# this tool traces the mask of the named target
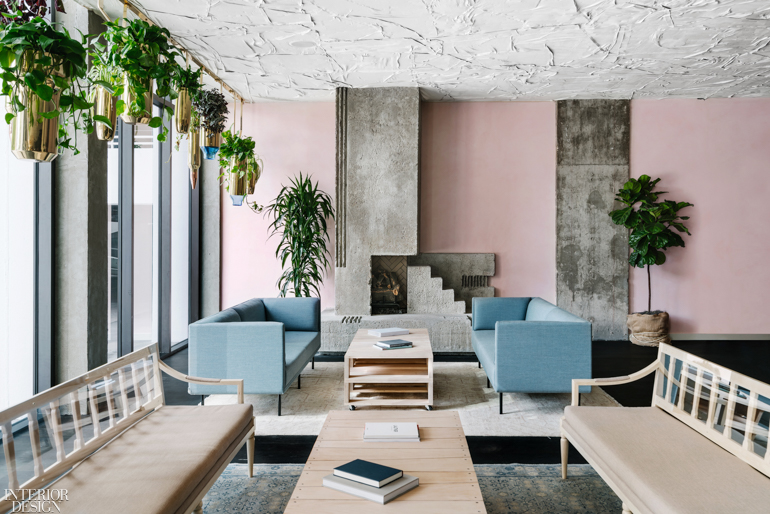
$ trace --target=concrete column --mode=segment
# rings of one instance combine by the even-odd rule
[[[213,315],[220,311],[221,250],[221,189],[218,178],[220,171],[217,160],[209,160],[203,159],[199,178],[200,198],[200,313],[202,318]]]
[[[629,179],[630,129],[630,102],[625,100],[571,100],[557,102],[557,302],[559,306],[592,322],[594,340],[619,340],[627,338],[626,319],[628,312],[628,233],[624,228],[614,225],[607,214],[614,208],[614,194]]]
[[[370,268],[372,255],[417,255],[419,242],[419,171],[420,97],[419,88],[368,88],[364,89],[339,89],[337,96],[337,170],[336,187],[337,197],[335,291],[335,312],[341,315],[369,315],[371,310]]]
[[[88,135],[82,133],[77,136],[80,154],[75,156],[68,152],[54,160],[54,296],[55,383],[60,383],[107,362],[108,330],[109,316],[108,305],[109,255],[109,213],[107,203],[107,143],[98,140],[94,134]],[[104,29],[101,18],[77,4],[71,3],[67,14],[57,13],[57,21],[77,38],[78,30],[84,34],[102,33]]]

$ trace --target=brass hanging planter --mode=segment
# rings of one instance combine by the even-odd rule
[[[204,153],[205,160],[213,160],[217,154],[221,145],[221,132],[214,132],[204,126],[203,129],[203,133],[201,141],[201,147]]]
[[[144,95],[145,104],[144,111],[140,116],[133,116],[128,114],[129,108],[136,99],[136,95],[130,86],[127,78],[124,74],[124,89],[121,98],[125,102],[125,107],[124,111],[121,115],[121,119],[126,123],[131,125],[140,124],[148,124],[152,118],[153,106],[153,100],[152,91],[154,82],[153,79],[148,79],[149,83],[147,88],[148,90]]]
[[[239,171],[230,171],[228,178],[228,191],[234,206],[241,206],[248,192],[249,184],[247,176],[240,176]],[[246,160],[236,162],[233,157],[230,164],[230,169],[234,170],[236,166],[246,167],[248,164]]]
[[[198,171],[201,165],[201,153],[200,146],[201,136],[199,127],[191,127],[188,144],[188,165],[190,169],[190,179],[192,188],[195,189],[198,177]]]
[[[176,129],[179,134],[187,134],[190,130],[192,111],[192,107],[191,96],[187,88],[180,88],[175,104],[175,113]]]
[[[103,122],[95,121],[95,132],[98,139],[104,141],[110,141],[114,139],[115,129],[117,123],[116,106],[116,100],[108,90],[101,86],[96,86],[94,92],[92,114],[103,116],[109,119],[112,126],[111,128]]]
[[[260,165],[258,165],[254,167],[256,168],[251,174],[248,181],[248,195],[254,194],[256,185],[261,175],[262,170]]]
[[[24,106],[24,110],[17,112],[10,125],[11,151],[16,158],[22,160],[32,160],[40,162],[51,162],[58,156],[57,143],[59,124],[59,117],[48,119],[39,116],[43,113],[58,109],[62,90],[55,87],[53,79],[48,78],[46,82],[50,87],[54,88],[54,94],[51,101],[45,101],[34,94],[30,94],[28,86],[20,86],[19,91],[19,99]]]

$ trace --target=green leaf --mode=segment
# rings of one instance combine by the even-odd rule
[[[105,116],[101,115],[93,115],[93,119],[106,125],[111,128],[114,128],[110,119]]]
[[[52,119],[56,118],[61,114],[59,110],[58,109],[53,111],[45,112],[38,114],[43,118],[48,119]]]
[[[54,92],[53,88],[45,84],[40,84],[34,88],[35,94],[45,101],[47,102],[52,101]]]
[[[13,119],[15,116],[15,114],[13,113],[6,113],[5,116],[5,120],[6,124],[10,124]]]

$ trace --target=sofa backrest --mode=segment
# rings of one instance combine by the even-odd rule
[[[501,321],[517,321],[524,320],[528,305],[530,301],[530,297],[510,298],[488,297],[474,297],[472,300],[472,326],[473,330],[494,330],[496,322]]]
[[[274,321],[284,323],[285,330],[290,331],[305,331],[320,332],[320,299],[316,298],[305,298],[290,297],[286,298],[266,298],[262,299],[265,311],[266,321]]]
[[[241,319],[237,311],[232,308],[228,308],[213,315],[202,319],[196,322],[195,324],[223,323],[230,322],[240,322]]]
[[[240,321],[249,322],[262,322],[266,321],[265,307],[262,299],[254,298],[232,307],[233,310],[237,312],[240,318]]]
[[[770,477],[770,460],[768,444],[768,420],[770,416],[770,385],[731,370],[666,344],[660,344],[652,405],[657,406],[764,474]]]

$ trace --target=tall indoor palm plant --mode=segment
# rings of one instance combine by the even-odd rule
[[[265,208],[265,215],[273,218],[269,228],[271,237],[276,235],[281,238],[275,255],[281,260],[283,271],[277,283],[282,297],[292,294],[296,296],[311,296],[311,290],[320,296],[319,286],[322,282],[325,271],[329,266],[327,243],[331,242],[328,233],[327,218],[334,219],[334,211],[331,197],[326,193],[318,189],[318,183],[313,184],[309,175],[304,176],[300,173],[299,177],[292,179],[290,186],[283,186],[273,203]]]

